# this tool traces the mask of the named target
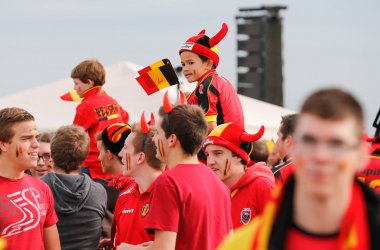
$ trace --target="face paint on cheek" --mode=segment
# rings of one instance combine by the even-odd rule
[[[127,163],[126,161],[126,166],[128,173],[131,169],[131,157],[130,153],[127,153],[126,155],[126,159]]]
[[[159,148],[159,152],[161,156],[162,157],[166,156],[165,155],[163,143],[161,139],[158,140]]]
[[[345,160],[343,161],[339,164],[339,170],[344,172],[347,171],[348,167],[348,161]]]
[[[17,146],[16,151],[16,157],[20,157],[18,156],[22,155],[23,151],[21,146]]]
[[[225,176],[229,173],[231,168],[231,164],[229,160],[227,158],[224,171],[224,176]]]
[[[302,169],[305,167],[305,161],[303,156],[298,157],[297,160],[296,158],[294,162],[297,167],[297,168]]]

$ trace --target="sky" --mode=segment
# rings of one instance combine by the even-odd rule
[[[0,66],[2,78],[0,96],[2,96],[69,77],[72,68],[81,61],[90,58],[98,58],[105,66],[124,61],[129,61],[145,66],[164,58],[170,59],[173,65],[180,65],[178,49],[185,40],[205,27],[207,35],[213,36],[220,28],[223,21],[229,25],[229,32],[226,37],[218,46],[221,60],[218,69],[219,74],[236,83],[236,16],[240,7],[259,7],[263,5],[286,5],[288,9],[280,12],[283,19],[283,42],[284,107],[298,111],[305,97],[317,89],[328,87],[341,87],[353,93],[363,105],[366,113],[366,126],[372,136],[373,130],[370,126],[380,106],[380,77],[377,73],[380,69],[380,17],[378,13],[380,1],[328,0],[309,1],[305,0],[272,1],[214,0],[205,1],[145,0],[136,1],[126,0],[32,0],[14,0],[10,1],[0,0]]]

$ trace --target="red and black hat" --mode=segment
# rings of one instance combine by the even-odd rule
[[[185,51],[189,51],[203,56],[207,58],[212,60],[216,68],[218,65],[219,61],[219,57],[218,55],[213,48],[224,38],[228,31],[228,27],[226,23],[223,23],[221,29],[214,37],[210,38],[206,35],[205,34],[205,30],[203,29],[198,35],[191,37],[182,45],[180,51],[179,49],[179,54],[180,54]]]
[[[106,148],[107,149],[111,151],[114,155],[118,155],[119,153],[122,149],[124,145],[125,140],[131,132],[131,127],[129,124],[121,123],[116,123],[110,125],[103,130],[101,134],[102,140]]]
[[[211,131],[203,145],[203,150],[209,145],[217,145],[222,146],[227,148],[236,154],[245,161],[248,166],[250,160],[249,157],[249,152],[245,151],[242,147],[243,143],[248,143],[256,141],[260,139],[264,133],[265,129],[263,125],[256,134],[249,134],[244,131],[238,126],[235,124],[230,122],[230,123],[221,124]]]

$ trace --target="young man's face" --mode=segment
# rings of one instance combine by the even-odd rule
[[[278,158],[279,156],[280,160],[283,160],[288,154],[289,149],[287,148],[290,146],[289,142],[290,140],[289,136],[286,138],[284,138],[284,136],[280,130],[282,128],[280,128],[277,133],[278,138],[276,142],[274,147],[274,151],[278,153]]]
[[[200,77],[205,73],[212,68],[212,62],[210,61],[203,62],[200,57],[196,54],[192,52],[186,51],[185,51],[180,54],[181,63],[183,68],[183,73],[187,80],[187,81],[191,83],[199,80]]]
[[[97,147],[99,151],[99,154],[98,159],[100,160],[102,167],[102,172],[106,174],[113,173],[112,168],[113,167],[111,163],[109,158],[109,154],[112,154],[106,148],[104,144],[101,140],[98,140],[97,143]]]
[[[348,117],[342,120],[327,120],[311,114],[302,114],[299,119],[294,135],[292,155],[296,166],[295,173],[296,180],[308,195],[322,199],[331,196],[339,195],[343,189],[350,188],[354,179],[355,173],[361,169],[366,163],[366,153],[365,144],[357,137],[360,129],[358,124],[353,117]]]
[[[165,161],[166,153],[168,148],[167,145],[167,140],[165,136],[165,133],[161,126],[162,120],[162,118],[158,118],[160,119],[157,122],[157,124],[155,134],[152,139],[155,144],[156,148],[156,158],[162,162],[164,163],[168,163]]]
[[[47,173],[52,171],[52,161],[51,156],[50,143],[44,142],[39,142],[38,159],[36,168],[31,168],[30,170],[33,176],[37,178],[40,178],[46,175]]]
[[[231,175],[231,171],[233,166],[234,166],[240,162],[240,158],[232,155],[232,151],[222,146],[216,145],[208,145],[205,149],[205,154],[207,158],[207,164],[211,169],[217,175],[219,179],[223,181],[224,180]]]
[[[123,166],[122,171],[123,169],[123,175],[129,177],[134,177],[136,172],[136,170],[138,167],[138,159],[139,155],[141,152],[137,153],[135,152],[135,148],[133,144],[134,143],[132,143],[136,135],[133,131],[132,133],[129,134],[124,143],[124,146],[122,150],[119,155],[122,159]]]
[[[93,87],[93,83],[86,83],[82,82],[79,78],[73,78],[74,84],[74,88],[80,97],[82,98],[85,92],[89,89]]]
[[[2,151],[1,154],[4,154],[6,158],[15,163],[15,165],[20,172],[22,172],[27,169],[36,168],[37,164],[38,156],[39,144],[37,140],[38,132],[34,121],[25,121],[14,124],[12,128],[14,135],[10,143],[0,142]]]

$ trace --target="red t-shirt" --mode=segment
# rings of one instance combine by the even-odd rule
[[[115,241],[114,246],[117,246],[123,242],[136,245],[145,242],[154,240],[154,235],[148,233],[145,229],[146,219],[149,212],[150,208],[151,191],[153,184],[144,193],[140,194],[136,183],[132,187],[125,191],[121,193],[116,203],[115,211],[114,216],[114,222],[116,226],[116,230]]]
[[[54,207],[54,202],[50,188],[42,181],[26,174],[22,178],[16,180],[0,177],[0,237],[3,237],[6,241],[9,249],[24,250],[33,248],[37,250],[44,249],[44,244],[43,229],[52,226],[57,223],[58,219]]]
[[[231,204],[232,220],[234,229],[247,224],[254,218],[262,212],[266,203],[270,196],[271,192],[275,185],[273,175],[270,169],[265,165],[257,164],[248,168],[246,172],[235,185],[230,188],[232,197]]]
[[[336,250],[338,243],[338,238],[339,240],[338,234],[330,235],[326,236],[318,235],[312,235],[305,232],[297,228],[292,227],[287,234],[285,242],[285,248],[283,249],[290,250],[305,250],[303,249],[312,250]]]
[[[380,194],[380,156],[376,156],[372,155],[370,157],[370,161],[365,169],[357,175],[358,179],[365,183],[371,188],[378,194]]]
[[[156,180],[152,194],[151,209],[147,219],[146,227],[149,231],[158,230],[177,232],[176,246],[176,250],[184,249],[189,250],[193,249],[214,250],[226,234],[232,229],[230,195],[227,188],[208,167],[202,164],[179,164],[175,168],[165,172]]]
[[[83,164],[85,168],[89,167],[91,177],[94,179],[100,178],[107,179],[111,179],[112,175],[103,173],[101,164],[98,158],[99,152],[97,148],[97,144],[96,135],[108,126],[115,123],[128,122],[129,116],[127,112],[111,97],[99,86],[90,89],[85,92],[81,103],[76,107],[76,113],[73,124],[81,126],[88,132],[90,139],[90,144],[89,153]]]
[[[219,76],[215,70],[211,70],[206,73],[199,79],[198,84],[194,91],[188,98],[188,103],[200,106],[205,112],[206,119],[208,122],[215,121],[218,125],[230,122],[233,122],[241,128],[244,129],[244,116],[241,103],[236,91],[228,80],[223,77]]]

